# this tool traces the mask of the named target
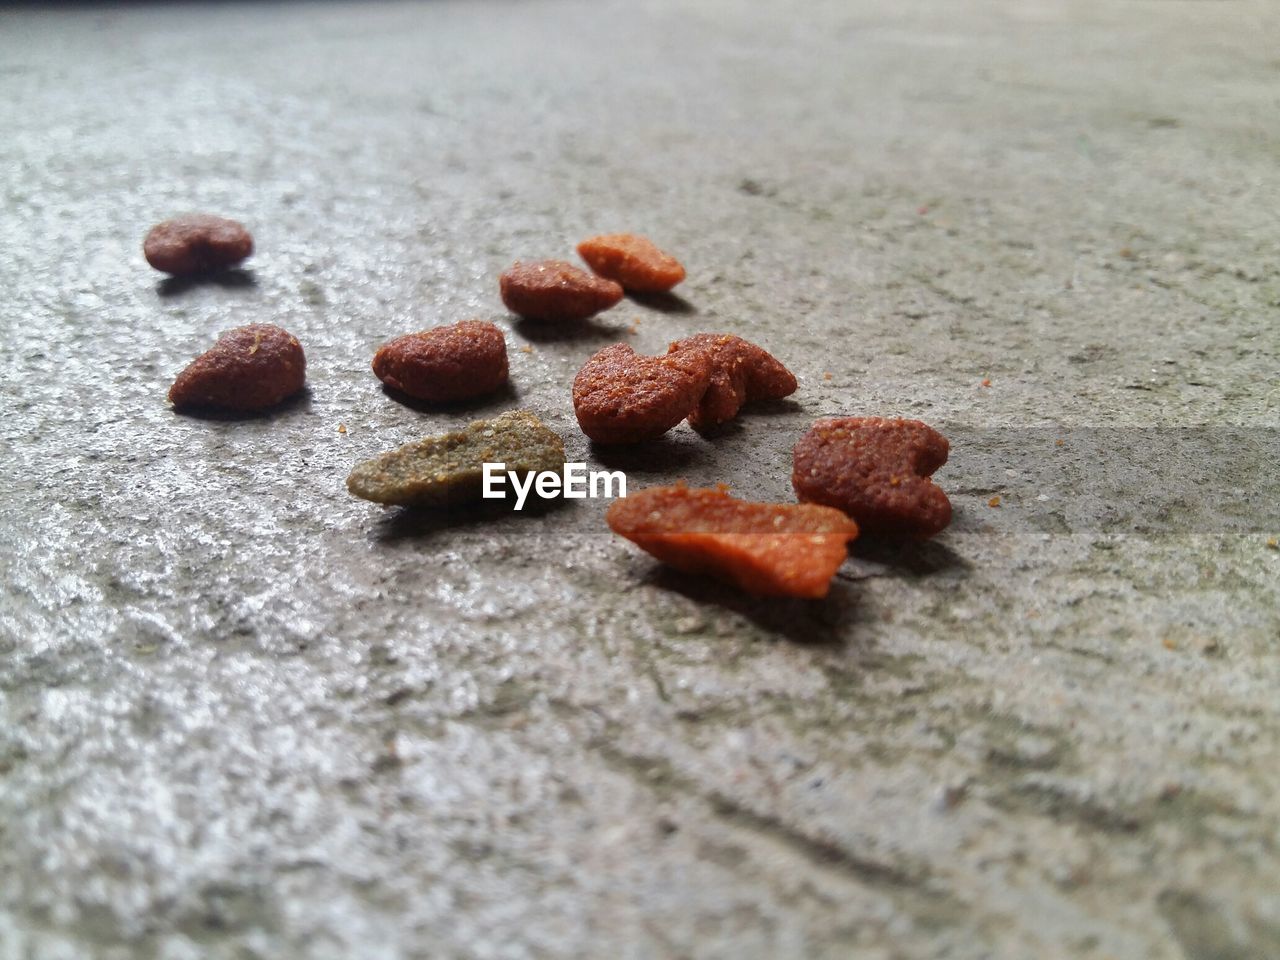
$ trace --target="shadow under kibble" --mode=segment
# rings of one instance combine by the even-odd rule
[[[245,290],[256,289],[258,282],[256,275],[251,270],[240,268],[232,268],[182,276],[169,276],[159,281],[156,286],[156,290],[159,295],[166,298],[181,295],[199,287],[216,287],[227,290]]]

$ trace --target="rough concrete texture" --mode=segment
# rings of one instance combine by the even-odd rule
[[[1271,958],[1280,956],[1280,553],[1276,549],[1280,232],[1280,15],[1275,3],[832,1],[805,4],[598,2],[32,7],[0,11],[0,370],[0,519],[0,958],[463,957]],[[571,458],[603,463],[574,426],[568,388],[585,355],[621,338],[648,352],[698,330],[737,332],[770,348],[801,377],[795,401],[746,415],[708,441],[681,427],[650,449],[610,458],[633,482],[728,480],[739,495],[789,500],[789,447],[817,414],[918,415],[953,437],[953,459],[938,475],[958,511],[952,529],[921,547],[858,546],[826,602],[763,602],[665,571],[605,530],[598,501],[511,517],[484,510],[437,517],[382,510],[344,492],[349,467],[376,451],[521,404],[563,433]],[[569,256],[580,237],[625,228],[648,233],[690,268],[678,301],[625,302],[576,334],[556,336],[505,315],[495,278],[515,258]],[[225,420],[176,416],[164,400],[171,377],[227,327],[263,321],[285,325],[308,349],[310,395],[266,418]],[[478,315],[508,330],[514,393],[465,409],[410,408],[386,397],[368,369],[374,349],[392,335]],[[245,270],[213,283],[165,283],[141,260],[140,241],[151,223],[190,208],[243,219],[259,246]]]

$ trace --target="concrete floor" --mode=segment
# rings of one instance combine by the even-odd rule
[[[0,958],[1008,958],[1278,958],[1280,953],[1280,448],[1280,53],[1280,7],[1259,2],[1018,2],[553,2],[35,6],[0,9],[0,538]],[[681,478],[789,500],[789,447],[817,415],[838,412],[920,416],[952,436],[953,460],[937,476],[957,507],[952,529],[920,548],[858,545],[826,602],[764,602],[666,572],[603,528],[601,502],[575,502],[534,515],[414,516],[353,500],[342,485],[351,464],[381,449],[520,404],[561,430],[572,458],[603,462],[575,426],[568,388],[585,355],[622,338],[649,352],[696,330],[735,331],[772,349],[802,380],[794,402],[746,415],[709,442],[681,427],[652,449],[607,458],[638,486]],[[512,321],[497,299],[496,274],[516,257],[568,256],[581,236],[623,228],[648,233],[688,264],[681,302],[622,305],[576,334],[557,337]],[[309,357],[310,395],[270,417],[236,421],[176,417],[164,400],[171,377],[227,326],[275,321],[301,337]],[[367,363],[388,336],[476,315],[508,329],[515,393],[466,410],[410,409],[384,396]],[[257,235],[258,255],[224,283],[166,284],[140,258],[149,225],[188,208],[240,217]]]

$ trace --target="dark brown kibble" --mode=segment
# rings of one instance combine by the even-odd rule
[[[372,370],[387,386],[416,398],[433,402],[457,401],[492,393],[508,381],[508,359],[503,332],[492,323],[472,320],[395,338],[378,350],[372,362]]]
[[[735,335],[703,333],[670,344],[669,353],[704,351],[709,358],[712,372],[708,388],[697,405],[688,415],[689,424],[699,431],[733,419],[745,403],[780,399],[794,393],[797,388],[796,378],[784,365],[762,348]]]
[[[656,438],[678,424],[696,404],[706,390],[712,372],[706,351],[683,351],[655,357],[639,355],[627,344],[615,344],[598,352],[585,363],[575,378],[572,392],[575,414],[584,433],[594,441],[607,444],[635,443]]]
[[[844,509],[869,534],[927,539],[945,528],[951,520],[951,505],[945,494],[929,477],[948,460],[949,444],[945,437],[918,420],[871,417],[847,417],[818,420],[794,447],[792,483],[800,500]]]
[[[177,376],[169,392],[169,400],[177,407],[205,407],[244,412],[265,409],[277,404],[300,391],[305,383],[305,356],[299,340],[278,326],[256,324],[234,329],[221,335],[212,349],[198,357]]]
[[[623,298],[623,288],[617,283],[594,275],[563,261],[547,260],[533,263],[517,262],[500,276],[500,291],[503,302],[513,313],[530,320],[570,322],[585,319],[617,304]]]
[[[233,220],[206,214],[187,214],[158,224],[151,229],[144,240],[144,254],[151,267],[176,276],[197,274],[226,268],[239,263],[253,253],[253,238],[243,225]]]

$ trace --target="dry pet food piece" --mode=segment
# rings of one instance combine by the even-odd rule
[[[926,539],[944,529],[951,520],[951,502],[929,477],[948,460],[949,444],[945,437],[918,420],[867,417],[819,419],[794,447],[792,483],[800,500],[836,507],[848,513],[866,532]]]
[[[197,274],[227,268],[243,261],[253,253],[253,238],[243,225],[233,220],[206,214],[186,214],[155,225],[148,233],[143,244],[144,254],[149,264],[156,269],[177,276]]]
[[[476,421],[460,431],[428,437],[405,445],[357,465],[347,479],[348,490],[357,497],[383,504],[430,506],[453,506],[481,500],[483,488],[483,463],[506,463],[505,469],[522,477],[543,471],[562,472],[566,460],[562,439],[529,411],[509,411],[493,419]]]
[[[645,489],[611,504],[605,516],[610,527],[652,555],[682,572],[711,575],[751,593],[768,596],[825,597],[831,580],[847,555],[847,543],[856,538],[859,526],[838,510],[814,505],[755,503],[732,498],[724,489],[690,488],[680,485]]]
[[[688,417],[690,425],[699,430],[728,421],[736,415],[744,403],[780,399],[794,393],[797,388],[796,378],[784,365],[762,348],[734,335],[702,333],[674,342],[669,346],[669,354],[691,351],[705,351],[711,362],[712,372],[708,389]]]
[[[395,338],[380,348],[371,362],[373,371],[388,386],[416,398],[434,402],[457,401],[493,392],[508,381],[508,361],[503,331],[490,322],[471,320]]]
[[[660,249],[644,236],[624,233],[592,237],[580,243],[577,248],[578,252],[596,274],[617,282],[626,290],[632,292],[667,292],[683,280],[687,274],[680,262]]]
[[[710,360],[706,351],[683,351],[655,357],[639,355],[627,344],[615,344],[598,352],[585,363],[575,378],[572,392],[575,414],[584,433],[594,441],[607,444],[634,443],[656,438],[678,424],[696,404],[706,390],[711,376]]]
[[[564,261],[547,260],[531,263],[517,262],[500,276],[500,290],[503,303],[514,313],[529,320],[558,321],[566,322],[586,319],[617,304],[623,298],[623,288],[616,283],[593,275]]]
[[[305,355],[298,340],[282,328],[272,325],[254,324],[227,331],[221,335],[212,349],[198,357],[179,374],[169,391],[169,399],[176,407],[210,407],[236,411],[254,411],[274,406],[302,389],[305,381]]]

